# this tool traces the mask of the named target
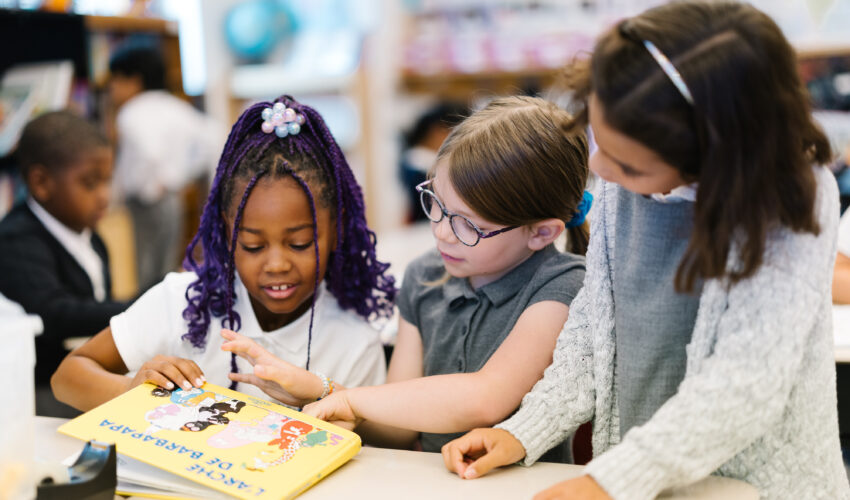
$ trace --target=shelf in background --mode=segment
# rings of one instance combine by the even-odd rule
[[[796,50],[799,59],[811,59],[833,57],[850,56],[850,41],[819,41],[798,41],[793,44]]]
[[[87,29],[94,31],[137,32],[157,32],[177,36],[178,34],[178,26],[177,22],[154,18],[123,17],[105,16],[85,16],[85,24]]]
[[[472,94],[483,90],[502,93],[506,91],[514,93],[531,84],[537,87],[547,87],[556,81],[562,72],[562,68],[533,68],[515,72],[503,71],[491,71],[475,73],[437,73],[429,75],[406,72],[402,74],[401,83],[404,90],[411,93],[435,94],[447,97],[467,97]]]

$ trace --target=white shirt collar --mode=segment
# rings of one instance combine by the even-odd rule
[[[94,293],[94,298],[98,301],[102,301],[106,298],[103,266],[103,262],[92,246],[92,231],[87,228],[79,233],[69,228],[52,215],[30,196],[25,202],[36,217],[45,227],[50,234],[55,237],[71,256],[79,263],[90,279]]]
[[[694,202],[696,201],[698,183],[695,182],[690,184],[682,185],[675,188],[668,193],[664,194],[660,193],[654,193],[650,195],[653,200],[662,203]]]

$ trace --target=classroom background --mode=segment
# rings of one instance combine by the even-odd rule
[[[664,2],[656,0],[233,0],[0,0],[0,159],[0,218],[26,195],[11,152],[23,123],[42,112],[70,107],[97,123],[114,141],[116,108],[108,93],[109,58],[118,47],[133,43],[157,48],[165,61],[167,90],[220,125],[209,130],[223,144],[230,125],[249,104],[287,94],[317,109],[325,118],[364,189],[368,221],[378,236],[378,258],[391,263],[391,271],[400,278],[406,264],[433,244],[413,187],[423,180],[441,141],[458,119],[495,96],[515,94],[541,95],[566,104],[568,98],[558,90],[558,78],[565,63],[588,52],[598,34],[620,19]],[[753,0],[754,4],[774,18],[798,51],[800,68],[821,122],[837,154],[831,166],[839,182],[843,211],[850,200],[850,0]],[[142,292],[129,209],[117,199],[97,228],[109,251],[114,297],[129,300]],[[842,444],[850,448],[850,310],[836,310],[836,355]],[[196,230],[214,165],[207,170],[193,173],[178,190],[181,248],[185,248]],[[179,270],[183,252],[168,256],[173,270]],[[391,344],[393,332],[387,327],[384,340]]]
[[[119,45],[138,42],[160,48],[165,62],[168,89],[221,124],[222,136],[247,104],[287,93],[318,109],[327,120],[364,189],[369,223],[377,231],[386,257],[402,268],[405,254],[394,247],[430,243],[428,233],[408,226],[421,220],[413,188],[430,165],[428,151],[437,148],[449,125],[493,96],[518,93],[538,94],[558,99],[557,78],[564,63],[590,49],[596,35],[617,20],[663,2],[655,0],[535,0],[522,1],[460,0],[318,0],[304,3],[291,0],[76,0],[0,0],[0,72],[7,84],[14,83],[14,68],[37,62],[69,61],[72,68],[68,105],[54,99],[28,111],[28,116],[53,107],[71,106],[98,122],[108,133],[114,129],[115,110],[106,92],[110,54]],[[818,109],[817,115],[839,152],[846,152],[850,137],[850,5],[849,0],[760,0],[752,3],[773,16],[800,52],[800,67]],[[113,289],[116,298],[132,298],[139,293],[127,214],[116,202],[98,231],[106,239],[112,261]],[[181,191],[184,241],[193,234],[209,177],[201,174]],[[5,157],[0,171],[0,212],[2,216],[22,194],[11,160]],[[3,122],[0,131],[0,156],[6,156],[13,144],[15,124],[15,95],[11,92],[0,93]],[[844,155],[836,159],[836,172],[845,168]],[[180,255],[173,255],[174,268],[179,267]],[[850,193],[850,176],[842,185]]]

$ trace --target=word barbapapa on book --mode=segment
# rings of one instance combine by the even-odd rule
[[[238,498],[291,498],[297,495],[353,457],[360,448],[360,438],[354,433],[279,405],[207,383],[201,388],[168,390],[149,384],[144,384],[62,425],[58,431],[83,440],[95,439],[116,444],[118,453]],[[120,491],[131,477],[123,477],[119,466],[119,492],[140,495],[143,491]],[[132,479],[141,485],[150,486],[153,481],[140,480],[136,473]],[[179,494],[179,488],[163,488]]]

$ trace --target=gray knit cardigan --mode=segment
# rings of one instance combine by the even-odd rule
[[[533,463],[547,450],[571,435],[580,423],[593,419],[593,459],[585,469],[615,500],[651,499],[667,488],[686,485],[712,474],[740,479],[754,485],[764,499],[850,499],[850,492],[841,457],[838,434],[831,306],[831,282],[839,214],[836,182],[828,170],[816,167],[817,189],[816,215],[821,230],[818,236],[779,228],[769,233],[763,263],[754,276],[729,287],[717,279],[705,282],[688,354],[686,373],[676,395],[667,401],[646,424],[632,429],[620,440],[614,366],[616,362],[611,258],[615,246],[616,185],[604,182],[598,190],[584,286],[572,303],[568,320],[558,339],[552,365],[524,399],[516,415],[496,426],[507,430],[520,440],[526,451],[525,465]],[[732,269],[739,263],[733,246],[728,265]]]

